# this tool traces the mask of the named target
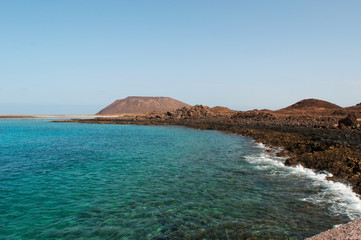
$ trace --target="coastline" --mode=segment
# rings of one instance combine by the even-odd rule
[[[361,193],[361,163],[358,162],[361,157],[361,133],[358,128],[356,131],[351,129],[340,129],[332,127],[310,127],[306,125],[310,122],[303,123],[299,118],[296,125],[278,124],[271,124],[270,119],[266,118],[261,120],[253,119],[247,119],[247,121],[234,121],[228,116],[222,116],[183,118],[178,118],[166,117],[172,114],[168,112],[161,114],[154,114],[134,116],[110,117],[107,118],[101,117],[86,119],[81,119],[61,120],[56,122],[70,122],[100,124],[121,124],[144,125],[168,125],[181,126],[204,130],[216,130],[232,134],[236,134],[252,138],[257,142],[261,143],[270,148],[269,153],[282,157],[286,157],[285,166],[292,166],[300,165],[308,169],[312,169],[316,172],[328,172],[333,175],[325,178],[328,180],[343,183],[350,186],[359,198]],[[328,239],[327,236],[337,236],[343,228],[335,228],[319,234],[321,237],[309,239]],[[352,229],[361,227],[361,221],[355,220],[340,226],[347,228],[351,223]],[[329,126],[335,123],[336,119],[331,119]],[[359,234],[359,232],[353,231],[353,233]],[[349,235],[352,237],[360,235]]]
[[[53,123],[52,119],[24,120],[4,122],[4,136],[11,135],[20,139],[28,140],[29,146],[25,151],[4,138],[3,147],[14,146],[17,154],[11,154],[9,159],[21,159],[23,153],[34,153],[25,159],[39,160],[50,165],[36,165],[46,170],[39,173],[38,167],[32,170],[36,175],[36,182],[29,182],[27,177],[8,180],[9,184],[28,186],[32,196],[52,196],[53,186],[38,187],[40,183],[55,181],[54,186],[60,182],[63,188],[56,205],[58,209],[66,209],[61,200],[65,196],[73,202],[72,206],[82,206],[83,200],[96,207],[93,201],[95,194],[92,190],[96,185],[99,193],[110,193],[111,200],[102,195],[99,200],[108,204],[102,209],[109,209],[109,214],[102,214],[102,222],[108,222],[114,219],[119,219],[120,225],[111,225],[114,231],[124,229],[129,225],[129,232],[139,232],[143,230],[133,226],[141,226],[143,222],[150,222],[150,230],[144,233],[152,233],[155,239],[181,238],[185,236],[212,239],[216,238],[215,232],[226,239],[226,232],[230,233],[229,239],[245,238],[264,239],[272,238],[279,239],[304,239],[331,228],[335,225],[348,222],[351,215],[354,220],[361,212],[348,203],[361,203],[350,190],[340,191],[333,186],[333,182],[324,180],[325,174],[316,174],[311,170],[300,167],[293,168],[282,165],[285,159],[268,153],[268,148],[252,139],[219,131],[203,131],[180,126],[106,125],[67,123]],[[39,212],[35,205],[33,214],[62,223],[63,214],[49,218],[50,211],[46,212],[53,205],[44,205],[44,211]],[[84,208],[66,212],[67,218],[77,217],[82,213]],[[92,232],[98,227],[89,223],[86,215],[84,226]],[[134,204],[141,207],[136,213],[142,216],[142,222],[133,215]],[[41,228],[53,234],[52,227],[44,223]],[[30,175],[27,168],[17,167],[31,179],[34,174]],[[57,236],[73,236],[64,229]],[[12,199],[4,198],[7,206],[11,206]],[[39,146],[46,148],[46,152],[38,152]],[[126,206],[126,208],[114,210],[114,206]],[[352,196],[355,200],[351,202],[345,195]],[[27,227],[33,221],[29,215]],[[155,218],[150,214],[155,210],[157,214]],[[23,235],[24,231],[19,231],[13,234]],[[82,237],[85,233],[79,232],[76,236]],[[38,205],[40,201],[34,200],[33,203]],[[163,229],[160,233],[154,229]],[[165,218],[164,222],[157,221]],[[37,230],[31,231],[36,234]]]
[[[287,166],[295,166],[299,164],[306,168],[312,169],[316,171],[326,171],[334,175],[327,179],[351,185],[355,194],[361,194],[361,163],[358,163],[358,159],[361,159],[361,133],[350,132],[346,130],[332,129],[313,129],[304,127],[282,126],[278,126],[255,124],[226,123],[221,121],[196,120],[192,121],[177,120],[179,121],[157,120],[131,119],[117,118],[94,118],[92,119],[81,119],[61,120],[57,122],[72,122],[85,123],[108,124],[124,124],[147,125],[172,125],[181,126],[204,130],[217,130],[225,132],[253,138],[257,142],[262,143],[269,147],[276,148],[282,148],[283,150],[277,153],[278,156],[287,157],[285,164]]]

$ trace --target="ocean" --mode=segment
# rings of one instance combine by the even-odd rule
[[[56,123],[49,119],[0,119],[0,239],[248,239],[303,239],[343,223],[361,217],[361,202],[347,185],[324,180],[328,173],[315,173],[311,170],[300,167],[291,168],[283,165],[285,159],[268,155],[265,146],[245,137],[207,130],[200,130],[171,126],[146,126],[68,123]]]

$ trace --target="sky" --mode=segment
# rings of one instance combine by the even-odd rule
[[[245,1],[221,0],[77,0],[45,1],[37,0],[5,0],[0,2],[0,114],[93,114],[116,100],[131,96],[165,96],[174,98],[192,105],[223,106],[238,110],[263,109],[279,109],[306,98],[315,98],[329,101],[344,107],[361,103],[361,0],[307,0],[292,1],[266,0]]]

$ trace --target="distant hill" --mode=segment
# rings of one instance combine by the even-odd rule
[[[228,108],[219,106],[218,106],[211,108],[211,112],[216,115],[232,115],[236,113],[237,111],[232,110]]]
[[[278,110],[281,111],[288,111],[301,110],[305,111],[310,110],[324,110],[337,109],[341,109],[341,107],[337,105],[326,101],[315,99],[305,99],[296,103],[285,108]]]
[[[349,107],[345,108],[346,110],[357,111],[361,111],[361,103],[359,103],[354,106]]]
[[[124,99],[117,100],[97,113],[97,115],[105,115],[128,114],[143,114],[152,112],[156,111],[157,112],[169,111],[184,107],[188,107],[191,106],[187,104],[169,97],[139,97],[131,96],[133,97],[128,97]]]

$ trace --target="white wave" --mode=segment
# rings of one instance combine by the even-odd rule
[[[323,191],[318,193],[310,196],[302,200],[313,202],[317,204],[328,204],[331,206],[330,210],[335,213],[346,213],[351,220],[357,219],[361,217],[361,201],[358,195],[352,191],[352,187],[342,183],[330,181],[325,178],[333,175],[329,173],[325,173],[317,174],[313,171],[309,169],[306,169],[298,165],[298,171],[302,171],[314,180],[314,185],[323,186],[327,188]]]
[[[244,157],[249,162],[255,164],[257,169],[267,171],[268,174],[273,175],[284,175],[295,174],[312,180],[312,185],[320,187],[324,190],[316,194],[311,195],[301,200],[312,202],[315,204],[327,205],[331,206],[329,210],[336,214],[346,214],[352,221],[361,217],[361,200],[359,196],[352,191],[352,187],[342,183],[327,180],[326,177],[331,177],[333,174],[326,172],[321,172],[317,173],[311,169],[305,168],[300,165],[293,167],[289,167],[284,165],[285,158],[272,156],[266,152],[267,148],[262,143],[257,143],[256,146],[265,150],[263,152]]]

